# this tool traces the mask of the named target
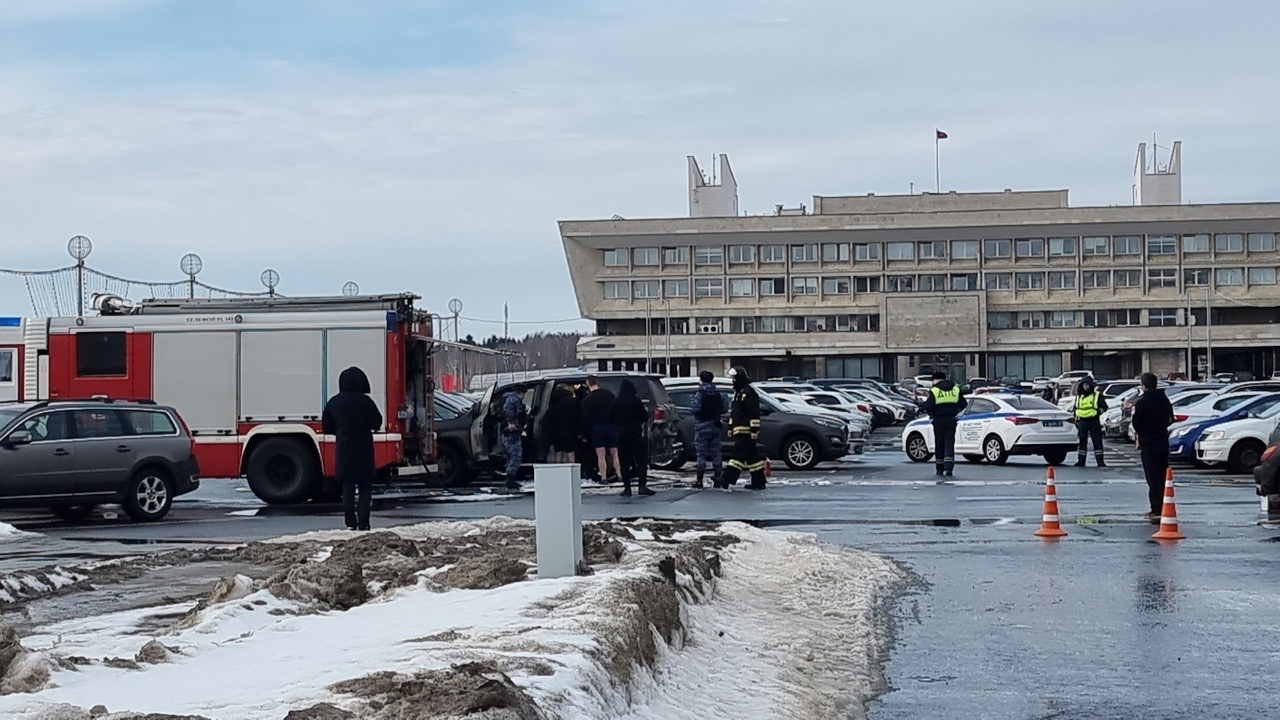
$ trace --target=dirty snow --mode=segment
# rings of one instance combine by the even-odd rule
[[[36,537],[40,534],[21,530],[9,524],[0,522],[0,542],[17,539]]]
[[[880,604],[904,581],[905,574],[891,561],[869,554],[821,546],[811,535],[778,533],[729,522],[716,530],[741,540],[721,551],[723,573],[711,597],[681,608],[688,637],[670,647],[661,641],[655,669],[629,673],[629,685],[600,664],[601,629],[610,620],[609,592],[634,579],[655,577],[653,566],[671,547],[651,542],[655,533],[637,522],[620,564],[600,567],[593,576],[513,583],[488,590],[437,590],[422,572],[419,582],[348,610],[318,613],[238,579],[227,601],[202,609],[192,622],[157,636],[137,631],[150,617],[190,612],[193,602],[49,624],[20,640],[36,662],[77,656],[94,662],[54,671],[48,687],[37,693],[0,696],[0,718],[34,720],[55,703],[141,712],[198,714],[219,720],[278,720],[288,711],[321,702],[350,706],[353,698],[334,694],[328,686],[376,671],[421,672],[470,661],[493,660],[552,717],[648,719],[863,718],[862,706],[880,690],[879,661],[887,642]],[[530,524],[505,517],[483,521],[434,523],[395,529],[406,538],[456,537]],[[164,663],[133,668],[100,663],[107,658],[133,659],[152,638],[175,650]],[[279,540],[349,540],[347,531],[321,531]],[[677,584],[692,589],[689,576],[677,576]],[[710,533],[681,532],[681,541]]]

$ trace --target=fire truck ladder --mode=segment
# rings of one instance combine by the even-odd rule
[[[95,294],[94,305],[103,315],[174,314],[202,314],[329,310],[379,310],[413,313],[413,302],[421,297],[408,292],[398,294],[349,296],[218,298],[147,299],[135,304],[114,296]]]

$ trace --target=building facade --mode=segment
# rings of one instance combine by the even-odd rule
[[[596,323],[596,333],[579,343],[579,357],[604,369],[645,369],[680,376],[742,364],[757,376],[879,377],[891,380],[943,370],[955,377],[1053,376],[1070,369],[1089,369],[1100,377],[1130,377],[1145,370],[1203,376],[1209,371],[1263,377],[1277,370],[1280,251],[1280,203],[1070,207],[1067,190],[813,197],[812,211],[778,211],[776,215],[560,222],[560,231],[581,313]],[[1175,165],[1147,170],[1140,158],[1134,194],[1147,175],[1161,175],[1158,198],[1180,198]]]

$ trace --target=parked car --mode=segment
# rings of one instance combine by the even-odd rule
[[[1262,454],[1260,464],[1254,469],[1255,489],[1256,494],[1263,497],[1280,495],[1280,425],[1272,431],[1268,441],[1268,446]]]
[[[1048,402],[1034,396],[992,393],[969,398],[967,406],[957,418],[956,453],[972,463],[985,461],[1003,465],[1011,455],[1041,455],[1051,465],[1061,464],[1078,444],[1075,428],[1069,421],[1069,415]],[[930,418],[921,418],[907,424],[902,436],[902,449],[913,462],[926,462],[933,457],[935,445]]]
[[[905,416],[905,410],[886,402],[872,399],[854,390],[847,391],[830,390],[826,391],[809,391],[797,394],[808,403],[824,407],[854,411],[865,415],[873,428],[890,426]]]
[[[799,393],[781,392],[770,392],[761,390],[760,393],[766,393],[773,399],[784,405],[787,409],[804,412],[809,414],[816,413],[839,419],[848,425],[851,431],[856,429],[865,434],[877,426],[871,418],[856,409],[821,405],[813,401],[813,399]]]
[[[1037,376],[1031,382],[1031,390],[1038,392],[1042,392],[1054,384],[1052,378],[1045,376]]]
[[[1058,377],[1052,379],[1053,384],[1059,388],[1072,387],[1081,380],[1092,375],[1092,371],[1086,370],[1072,370],[1061,373]]]
[[[645,428],[649,443],[649,463],[656,468],[668,464],[679,453],[676,408],[670,401],[660,376],[634,372],[588,372],[580,370],[550,371],[533,377],[491,386],[480,401],[470,409],[469,450],[472,457],[471,470],[500,468],[506,460],[499,435],[502,403],[507,393],[516,388],[528,389],[524,401],[528,409],[528,422],[523,440],[525,465],[545,461],[549,445],[544,438],[543,419],[550,404],[552,392],[558,384],[573,388],[584,383],[588,375],[596,375],[601,386],[617,395],[624,379],[631,380],[651,416]]]
[[[1201,467],[1209,466],[1197,457],[1196,444],[1206,431],[1229,422],[1265,413],[1280,403],[1280,393],[1241,393],[1222,397],[1216,404],[1224,405],[1223,410],[1212,416],[1191,418],[1180,409],[1175,408],[1175,417],[1180,420],[1170,428],[1169,450],[1171,462],[1189,462]]]
[[[791,469],[809,469],[824,461],[836,460],[852,451],[860,453],[866,437],[850,437],[847,424],[817,407],[807,411],[783,405],[766,392],[760,392],[761,424],[757,445],[764,457],[782,460]],[[671,403],[676,407],[679,419],[676,425],[680,438],[680,453],[662,467],[669,470],[678,470],[685,464],[696,460],[692,399],[698,391],[698,383],[669,378],[665,383]],[[717,379],[715,383],[725,401],[726,409],[730,406],[733,391],[731,380]],[[723,452],[727,461],[732,444],[726,414]]]
[[[1276,404],[1264,412],[1250,412],[1245,418],[1226,422],[1202,434],[1195,446],[1197,459],[1204,463],[1224,465],[1230,473],[1251,473],[1260,463],[1272,433],[1277,428],[1277,418],[1280,414],[1280,404]]]
[[[167,516],[175,497],[195,491],[200,485],[194,438],[175,409],[148,402],[62,400],[0,405],[0,505],[10,507],[48,507],[66,520],[83,520],[100,504],[119,503],[134,521],[155,521]]]

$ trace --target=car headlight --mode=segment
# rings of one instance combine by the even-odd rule
[[[1216,430],[1207,433],[1202,436],[1202,440],[1208,441],[1223,440],[1226,436],[1226,431]]]
[[[825,418],[816,418],[815,420],[818,424],[831,429],[845,429],[845,424],[837,420]]]
[[[1170,438],[1178,438],[1182,437],[1186,435],[1191,431],[1192,427],[1182,427],[1184,428],[1179,428],[1170,433]]]

